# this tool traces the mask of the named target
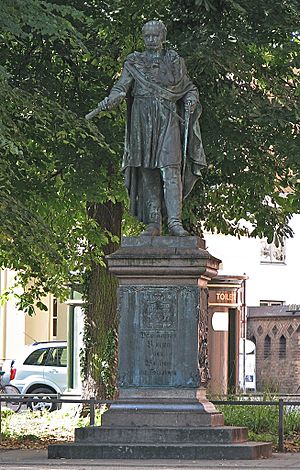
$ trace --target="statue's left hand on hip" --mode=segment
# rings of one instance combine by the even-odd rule
[[[190,98],[188,98],[185,102],[185,108],[186,110],[189,109],[191,114],[194,112],[197,104],[197,100]]]

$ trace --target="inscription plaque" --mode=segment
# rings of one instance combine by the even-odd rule
[[[123,286],[119,288],[120,298],[120,330],[119,387],[142,386],[160,387],[169,386],[199,386],[199,369],[197,353],[200,289],[194,286],[162,286],[158,287],[130,286]],[[125,350],[125,341],[128,346]]]
[[[177,338],[177,327],[178,309],[177,300],[178,292],[170,288],[153,288],[149,287],[146,292],[141,292],[140,298],[141,302],[140,329],[139,336],[140,340],[141,362],[141,376],[142,380],[145,385],[155,385],[158,383],[161,385],[168,385],[176,375],[175,351]]]

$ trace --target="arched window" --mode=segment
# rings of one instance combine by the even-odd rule
[[[286,357],[286,339],[284,335],[283,334],[280,338],[279,343],[279,358],[281,359],[285,359]]]
[[[265,359],[271,356],[271,339],[269,335],[266,335],[265,339],[264,340],[264,357]]]
[[[250,337],[250,341],[252,341],[256,346],[256,338],[253,334],[251,338]]]

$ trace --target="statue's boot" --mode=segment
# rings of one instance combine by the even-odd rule
[[[165,173],[164,182],[164,198],[167,212],[168,222],[168,228],[171,235],[176,236],[189,236],[189,233],[183,228],[182,223],[181,215],[182,211],[182,186],[180,173],[180,169],[176,167],[169,167],[164,169]]]
[[[161,235],[161,227],[160,223],[150,223],[146,228],[140,235],[143,236],[157,236]]]
[[[180,236],[178,237],[185,236],[189,236],[189,233],[183,228],[182,223],[179,222],[171,226],[168,224],[170,234],[173,236]]]

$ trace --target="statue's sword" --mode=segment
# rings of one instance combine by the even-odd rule
[[[186,168],[187,156],[187,150],[188,140],[189,126],[191,111],[191,104],[187,103],[185,107],[184,128],[184,134],[183,151],[182,172],[182,186],[184,185],[184,181]]]
[[[95,116],[102,111],[103,111],[103,110],[102,106],[99,106],[87,114],[85,115],[85,119],[88,120],[92,119]]]

